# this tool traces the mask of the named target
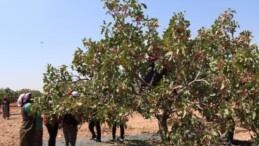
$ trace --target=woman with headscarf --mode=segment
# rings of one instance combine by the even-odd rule
[[[9,99],[8,101],[7,96],[4,96],[4,98],[2,102],[3,117],[5,119],[9,119],[10,115],[10,105],[9,107],[10,104]]]
[[[29,114],[31,106],[31,93],[27,93],[25,94],[21,94],[19,97],[17,102],[19,107],[21,107],[22,120],[22,125],[20,131],[20,146],[33,146],[35,142],[34,143],[34,138],[36,130],[36,123],[35,118],[34,118],[31,116]]]

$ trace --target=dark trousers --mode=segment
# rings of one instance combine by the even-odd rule
[[[53,124],[55,125],[48,124],[46,125],[49,135],[48,146],[55,146],[56,142],[56,138],[58,131],[58,123]]]
[[[92,138],[96,138],[97,140],[101,140],[101,131],[100,120],[90,120],[89,123],[88,127],[92,135]],[[95,134],[94,127],[96,127],[96,132]]]
[[[77,125],[69,124],[63,124],[63,131],[66,144],[66,146],[69,146],[69,143],[71,146],[75,146],[76,144],[77,135],[78,129]]]
[[[43,129],[36,129],[35,138],[34,136],[35,146],[42,146],[43,144]]]
[[[122,124],[120,124],[120,138],[123,139],[124,139],[124,125]],[[116,126],[118,125],[114,124],[112,128],[112,136],[114,140],[116,137]]]

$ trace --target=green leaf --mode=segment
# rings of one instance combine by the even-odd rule
[[[147,8],[146,4],[142,3],[141,6],[142,4],[143,8],[147,9]]]

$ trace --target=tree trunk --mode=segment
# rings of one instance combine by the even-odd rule
[[[162,142],[165,143],[170,142],[170,138],[168,134],[169,133],[168,130],[167,121],[169,117],[169,115],[168,111],[164,111],[163,113],[159,114],[156,115],[156,117],[158,120],[159,129],[159,133],[161,137]]]

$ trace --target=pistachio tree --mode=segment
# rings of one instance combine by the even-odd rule
[[[52,97],[52,105],[40,106],[42,111],[61,116],[67,112],[77,115],[82,112],[85,120],[94,116],[104,122],[112,123],[120,120],[129,115],[134,111],[141,113],[146,118],[158,118],[159,131],[163,143],[185,145],[216,145],[220,143],[220,137],[226,136],[233,131],[237,124],[251,131],[252,139],[258,143],[258,108],[259,54],[258,47],[251,43],[252,33],[246,30],[236,35],[236,30],[240,25],[233,19],[235,11],[229,9],[221,14],[209,28],[201,28],[195,37],[191,37],[190,22],[184,18],[184,13],[177,13],[173,15],[167,28],[161,37],[156,30],[159,26],[158,19],[145,16],[143,10],[148,6],[135,0],[103,0],[104,7],[112,18],[111,22],[103,22],[101,34],[103,35],[103,39],[96,41],[89,39],[83,39],[84,48],[78,48],[75,52],[71,67],[72,73],[68,71],[67,66],[62,66],[58,69],[48,64],[47,71],[44,75],[44,92]],[[80,91],[80,98],[75,99],[66,98],[65,92],[72,89]]]

